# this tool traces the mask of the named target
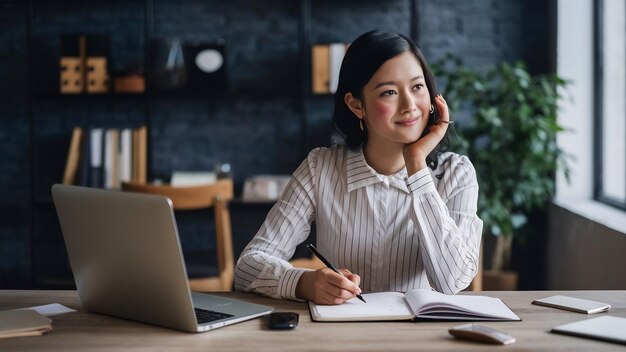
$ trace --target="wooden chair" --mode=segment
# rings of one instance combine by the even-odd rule
[[[215,233],[217,253],[217,265],[218,269],[217,276],[211,277],[190,277],[189,284],[192,291],[232,291],[234,276],[234,259],[230,216],[227,203],[233,198],[233,183],[231,179],[219,179],[214,184],[188,187],[174,187],[167,185],[160,185],[129,183],[122,183],[122,191],[162,195],[170,198],[175,210],[192,210],[208,208],[214,208],[216,230]]]
[[[305,268],[315,270],[325,267],[325,266],[317,257],[313,256],[309,258],[298,258],[290,260],[289,263],[293,265],[295,267],[301,268]]]

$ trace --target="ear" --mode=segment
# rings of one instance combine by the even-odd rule
[[[357,118],[361,119],[364,117],[365,113],[361,100],[353,96],[351,92],[345,93],[344,100],[345,103],[351,111],[355,114]]]

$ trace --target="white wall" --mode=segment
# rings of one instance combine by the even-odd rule
[[[592,19],[593,15],[592,0],[559,0],[558,5],[557,64],[557,74],[572,82],[563,93],[565,98],[559,106],[559,121],[568,131],[558,135],[558,144],[569,153],[576,157],[570,160],[572,182],[568,185],[563,174],[559,174],[557,180],[558,197],[562,199],[587,199],[592,197],[593,187],[592,177],[593,161],[592,157],[593,117],[593,72]]]
[[[626,276],[621,268],[626,267],[626,213],[593,201],[593,48],[592,44],[593,28],[593,0],[558,0],[558,10],[557,72],[560,76],[572,81],[560,106],[559,122],[569,130],[559,135],[558,140],[559,146],[575,157],[570,163],[572,182],[568,184],[563,174],[557,176],[557,197],[550,211],[547,258],[547,289],[626,289]]]

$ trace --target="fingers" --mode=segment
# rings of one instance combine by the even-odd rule
[[[440,122],[446,123],[450,123],[450,119],[449,114],[447,103],[443,97],[441,93],[435,97],[435,102],[440,113]]]
[[[353,297],[361,292],[361,291],[356,282],[352,281],[354,274],[344,269],[340,271],[342,271],[343,276],[332,272],[332,276],[328,281],[339,290],[348,291]]]
[[[325,293],[330,296],[333,300],[335,304],[340,304],[355,297],[356,295],[344,289],[341,289],[335,286],[329,285],[330,286],[325,286],[324,289]]]
[[[342,269],[340,270],[345,277],[352,282],[358,287],[360,284],[360,276],[356,274],[351,273],[348,269]],[[359,291],[361,291],[360,288]]]
[[[339,298],[336,297],[329,293],[325,292],[320,295],[319,299],[315,301],[316,304],[337,305],[344,303],[346,300]]]
[[[317,283],[318,297],[324,304],[341,304],[361,293],[358,283],[360,283],[360,277],[345,269],[340,270],[344,277],[327,268],[319,269],[320,279]]]

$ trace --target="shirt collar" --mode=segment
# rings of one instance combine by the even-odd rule
[[[390,185],[408,194],[410,194],[405,181],[407,174],[406,168],[404,168],[395,174],[389,176],[381,175],[368,165],[363,154],[362,148],[356,151],[348,150],[347,155],[347,188],[348,192],[380,182],[384,182],[384,178],[387,177]]]

